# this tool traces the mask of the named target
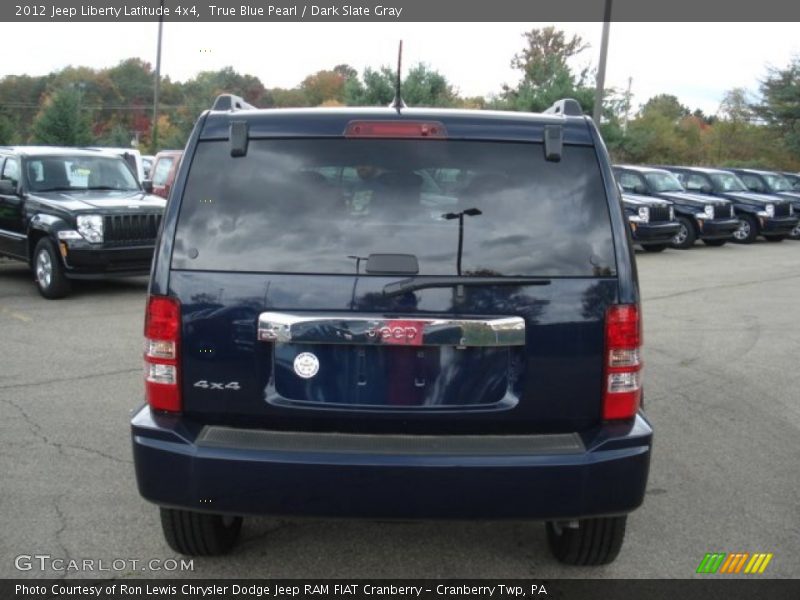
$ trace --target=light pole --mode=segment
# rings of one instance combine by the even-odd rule
[[[461,269],[463,246],[463,230],[464,216],[477,216],[482,214],[482,211],[477,208],[469,208],[471,209],[466,209],[457,213],[446,213],[441,216],[447,220],[459,219],[459,225],[458,250],[457,257],[457,275],[461,277]]]
[[[153,124],[152,129],[151,149],[154,153],[158,151],[158,109],[160,81],[161,55],[163,22],[163,14],[164,0],[160,0],[160,9],[158,28],[157,51],[154,86]]]
[[[601,119],[607,52],[612,8],[612,0],[605,0],[604,18],[601,42],[600,54],[596,84],[595,102],[593,112],[593,118],[598,127]]]

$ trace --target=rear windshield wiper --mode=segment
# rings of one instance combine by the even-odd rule
[[[527,277],[472,277],[445,276],[441,277],[418,277],[410,278],[388,284],[383,289],[383,294],[387,296],[396,295],[427,288],[439,288],[459,286],[510,286],[533,285],[550,285],[551,279]]]

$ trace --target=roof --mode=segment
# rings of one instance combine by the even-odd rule
[[[348,123],[354,120],[437,121],[444,125],[448,139],[475,139],[517,141],[542,141],[544,126],[562,125],[564,143],[591,145],[593,141],[586,117],[504,111],[425,108],[405,108],[400,111],[386,107],[338,107],[332,108],[279,109],[209,111],[201,132],[201,139],[228,139],[230,122],[235,121],[247,122],[250,137],[342,137]]]
[[[759,169],[741,168],[732,168],[727,170],[737,173],[743,173],[766,176],[767,175],[774,175],[777,173],[773,171]]]
[[[659,167],[668,170],[679,170],[684,171],[704,173],[709,175],[714,174],[730,174],[730,170],[722,169],[705,167],[693,166],[669,166],[667,167]]]
[[[640,165],[630,165],[622,164],[620,165],[613,165],[613,169],[625,169],[642,173],[659,172],[664,172],[669,173],[668,169],[659,167],[646,166]]]
[[[117,154],[111,153],[107,153],[107,149],[102,148],[96,149],[91,149],[71,147],[47,146],[0,146],[0,151],[4,151],[24,156],[96,156],[100,155],[117,156]]]

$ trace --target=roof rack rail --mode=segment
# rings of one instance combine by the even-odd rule
[[[255,109],[256,108],[248,103],[241,97],[231,94],[220,94],[215,100],[211,110],[218,111]]]
[[[552,103],[554,104],[544,111],[543,113],[570,116],[581,116],[584,114],[577,100],[570,98],[565,98]]]

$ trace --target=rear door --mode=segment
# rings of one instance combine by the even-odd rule
[[[175,239],[169,290],[183,302],[182,380],[185,411],[205,419],[269,427],[443,432],[490,431],[576,431],[596,425],[600,417],[604,313],[618,293],[609,211],[595,151],[591,146],[565,146],[561,162],[546,162],[540,143],[342,138],[318,139],[251,140],[245,157],[232,158],[227,141],[200,141],[187,179]],[[451,185],[433,190],[425,183],[446,169]]]

